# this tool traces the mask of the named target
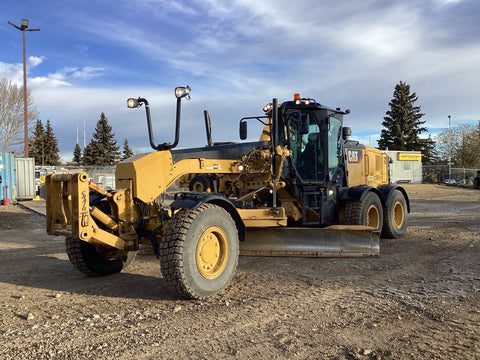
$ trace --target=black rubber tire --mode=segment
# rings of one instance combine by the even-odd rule
[[[408,214],[406,201],[404,196],[402,192],[398,190],[393,190],[388,200],[388,204],[384,208],[384,220],[382,234],[382,238],[399,238],[404,235],[407,229],[407,218]]]
[[[179,296],[189,299],[202,299],[213,295],[225,289],[231,281],[237,267],[239,250],[238,232],[234,221],[226,210],[213,204],[204,204],[195,210],[187,209],[181,209],[174,215],[167,225],[160,247],[160,260],[162,275],[168,286]],[[221,229],[228,245],[225,251],[224,267],[215,278],[206,278],[199,269],[198,261],[198,250],[202,235],[212,228]]]
[[[192,179],[189,184],[189,191],[207,192],[207,188],[213,190],[213,184],[212,180],[209,176],[200,174],[201,175],[195,175]]]
[[[106,259],[97,253],[96,247],[90,243],[69,237],[67,237],[65,241],[66,245],[66,251],[69,259],[75,269],[89,276],[95,277],[109,275],[121,272],[123,270],[133,261],[136,256],[137,252],[135,251],[128,252],[126,256],[119,258]]]
[[[346,225],[357,225],[372,226],[372,222],[376,224],[374,227],[378,228],[379,231],[382,231],[383,223],[383,210],[381,201],[379,197],[376,193],[369,191],[362,196],[360,200],[354,201],[348,201],[345,206],[345,213],[344,220]]]

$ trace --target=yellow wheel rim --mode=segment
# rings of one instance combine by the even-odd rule
[[[373,205],[371,205],[368,209],[366,219],[366,226],[372,227],[376,229],[380,228],[380,216],[379,211],[377,207]]]
[[[202,183],[200,182],[195,182],[192,187],[193,189],[193,191],[202,192],[204,191],[204,187]]]
[[[227,263],[229,249],[228,238],[224,230],[217,226],[213,226],[206,229],[201,235],[197,245],[196,254],[196,259],[197,267],[202,276],[208,279],[213,279],[218,277],[223,271]]]
[[[394,205],[393,208],[393,223],[396,228],[399,229],[402,227],[404,220],[404,208],[401,202],[397,201]]]

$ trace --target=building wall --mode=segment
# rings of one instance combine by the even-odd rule
[[[389,157],[390,167],[390,182],[393,183],[403,182],[414,183],[422,183],[422,170],[421,153],[418,151],[396,151],[388,150],[386,152]]]

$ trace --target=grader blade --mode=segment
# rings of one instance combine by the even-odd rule
[[[240,255],[253,256],[281,256],[304,257],[377,257],[379,254],[379,241],[380,235],[379,231],[369,227],[363,226],[358,226],[335,225],[324,228],[274,228],[248,229],[245,241],[240,242]]]

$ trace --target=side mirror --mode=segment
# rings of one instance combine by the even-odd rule
[[[351,136],[352,132],[351,128],[349,127],[343,127],[342,130],[342,136],[344,140],[349,140],[347,139]]]
[[[245,121],[241,121],[240,124],[239,131],[240,139],[243,140],[247,139],[247,122]]]
[[[309,118],[309,114],[303,113],[301,113],[300,116],[298,128],[298,134],[308,134],[309,132],[309,124],[310,126]]]

